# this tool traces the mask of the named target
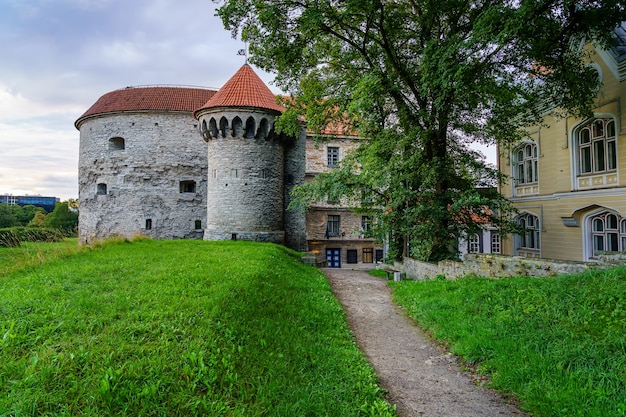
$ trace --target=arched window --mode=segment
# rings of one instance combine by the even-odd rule
[[[578,173],[579,175],[603,173],[617,170],[617,147],[615,125],[615,121],[611,118],[598,118],[582,126],[576,133],[576,142]]]
[[[223,116],[220,120],[219,127],[220,132],[222,136],[223,137],[227,137],[228,131],[228,120],[224,117]]]
[[[109,150],[112,151],[117,151],[124,150],[125,148],[125,139],[121,137],[114,137],[109,139]]]
[[[260,122],[259,128],[257,134],[257,138],[262,139],[267,139],[270,129],[269,121],[265,118],[262,118]]]
[[[606,211],[594,215],[589,218],[590,232],[592,253],[591,258],[596,257],[601,252],[622,252],[626,251],[626,219],[623,219],[618,215],[612,212]]]
[[[208,128],[206,120],[203,120],[201,124],[201,128],[200,130],[203,137],[205,141],[207,141],[211,138],[211,134]]]
[[[514,153],[514,176],[517,184],[529,184],[538,182],[538,151],[536,143],[525,142],[517,148]]]
[[[97,186],[97,195],[106,195],[107,193],[107,184],[103,183],[98,183]]]
[[[469,236],[468,243],[468,252],[471,253],[480,253],[480,238],[478,234],[473,234]]]
[[[211,118],[209,122],[209,129],[210,133],[213,138],[217,138],[219,133],[219,131],[217,127],[217,123],[215,119],[213,118]]]
[[[498,233],[493,233],[491,236],[491,253],[498,254],[502,253],[501,252],[501,241],[500,234]]]
[[[522,231],[516,238],[516,251],[519,256],[538,257],[540,256],[540,251],[541,247],[540,242],[540,231],[541,231],[539,218],[531,213],[523,213],[516,219]]]
[[[253,117],[249,117],[246,122],[244,138],[253,138],[255,137],[255,133],[256,123]]]
[[[242,137],[243,135],[243,123],[241,119],[237,115],[232,121],[232,136],[235,137]]]

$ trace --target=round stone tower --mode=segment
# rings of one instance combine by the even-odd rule
[[[208,145],[207,220],[204,235],[204,240],[248,240],[285,244],[285,173],[286,161],[285,142],[274,133],[274,120],[284,109],[276,103],[276,98],[249,65],[245,64],[237,72],[206,104],[195,112],[201,134]]]
[[[143,235],[158,239],[187,238],[202,238],[206,219],[206,145],[201,138],[192,112],[216,94],[215,90],[200,88],[156,86],[152,87],[130,87],[110,92],[99,98],[74,124],[80,132],[79,177],[79,241],[85,244],[115,236],[131,237]]]

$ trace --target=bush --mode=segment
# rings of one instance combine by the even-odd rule
[[[0,230],[0,247],[17,247],[21,246],[20,240],[16,232],[13,229],[15,228],[5,228]]]
[[[48,228],[35,228],[20,226],[16,227],[0,229],[0,247],[19,247],[21,242],[58,242],[63,240],[64,236],[62,232],[56,229]]]

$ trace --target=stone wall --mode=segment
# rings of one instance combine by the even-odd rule
[[[450,279],[471,275],[487,277],[505,277],[524,276],[547,277],[570,273],[579,273],[591,269],[608,267],[608,263],[601,262],[597,263],[586,263],[544,259],[540,258],[531,258],[513,257],[491,254],[469,254],[464,257],[464,262],[444,261],[437,263],[422,262],[406,257],[403,263],[395,263],[393,267],[405,273],[408,278],[420,280],[431,279],[442,275]]]
[[[79,241],[83,244],[113,236],[133,237],[139,234],[159,239],[184,238],[201,238],[206,222],[206,145],[197,129],[197,121],[188,113],[169,112],[131,113],[107,114],[87,119],[80,125],[79,168]],[[195,182],[195,190],[181,189],[181,181]],[[124,149],[119,149],[120,141],[110,143],[112,138],[123,138]],[[98,184],[106,185],[106,194],[98,189]]]
[[[332,168],[328,166],[327,147],[334,147],[339,148],[339,160],[343,159],[347,154],[358,147],[359,143],[359,139],[336,137],[320,140],[316,140],[314,136],[307,139],[306,148],[306,172],[312,175],[327,171]]]
[[[285,238],[285,246],[301,252],[306,252],[308,248],[306,237],[306,220],[305,213],[300,209],[296,208],[290,209],[289,206],[292,200],[291,193],[295,187],[303,184],[305,180],[306,140],[306,132],[303,126],[300,136],[285,144],[285,176],[284,199],[285,209],[284,216]]]

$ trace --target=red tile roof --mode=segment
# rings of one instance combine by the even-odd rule
[[[212,108],[221,107],[253,107],[272,110],[280,112],[286,110],[276,102],[276,97],[248,64],[244,64],[226,83],[221,89],[200,108],[195,112],[196,116],[201,110]]]
[[[82,115],[76,120],[75,125],[78,129],[84,119],[94,115],[129,111],[151,111],[192,112],[216,94],[215,90],[203,88],[154,86],[152,87],[128,87],[124,89],[116,90],[103,95]]]

